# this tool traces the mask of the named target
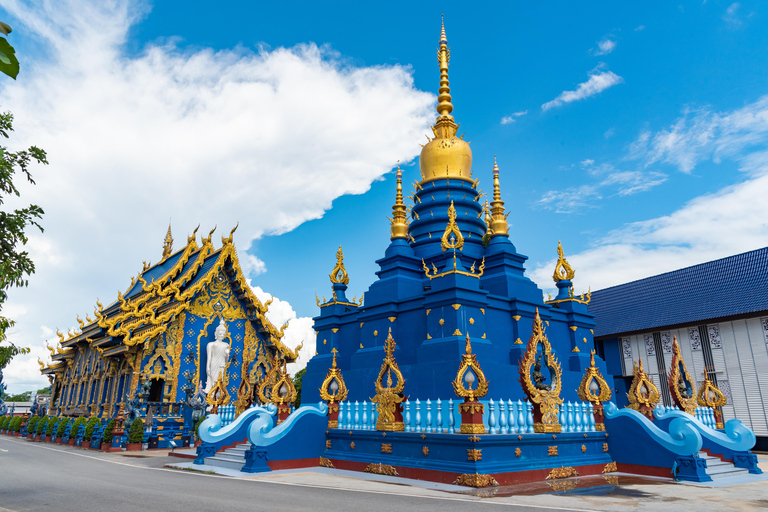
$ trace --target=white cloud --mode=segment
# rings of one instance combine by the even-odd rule
[[[22,199],[5,205],[36,203],[45,208],[44,234],[33,234],[27,247],[38,268],[29,288],[11,290],[10,301],[29,310],[19,321],[16,341],[28,346],[37,336],[41,325],[66,326],[79,314],[91,313],[97,296],[104,302],[114,299],[119,288],[124,291],[144,260],[159,260],[167,219],[172,218],[178,246],[199,222],[204,233],[216,224],[226,231],[240,221],[236,238],[241,256],[252,240],[262,235],[288,232],[307,220],[320,218],[338,196],[363,193],[399,159],[406,163],[418,154],[416,142],[427,131],[435,96],[415,89],[409,67],[384,65],[358,68],[329,48],[309,44],[271,50],[178,48],[173,41],[150,45],[133,58],[121,50],[141,12],[127,0],[81,2],[63,1],[46,3],[4,2],[4,9],[14,18],[4,20],[38,40],[45,57],[27,60],[18,81],[1,81],[3,108],[14,112],[16,131],[7,145],[16,149],[34,144],[47,150],[51,166],[31,168],[38,186],[22,186]],[[6,382],[46,381],[28,366],[29,357],[20,357],[6,372]],[[254,275],[265,267],[256,259],[242,258]],[[372,118],[378,129],[370,130]]]
[[[501,123],[502,125],[516,122],[517,118],[525,115],[528,113],[528,110],[516,112],[508,116],[506,116],[501,119]]]
[[[715,161],[726,158],[736,161],[747,179],[740,183],[726,187],[714,193],[697,197],[669,215],[630,224],[607,234],[595,242],[589,250],[567,256],[577,272],[577,287],[599,289],[766,246],[768,239],[768,186],[768,151],[764,150],[768,135],[768,95],[740,109],[717,114],[702,110],[692,117],[688,111],[669,127],[656,133],[644,132],[630,149],[634,157],[648,162],[667,161],[687,173],[706,158]],[[536,266],[531,277],[541,284],[551,282],[550,274],[555,260]]]
[[[723,20],[732,28],[738,28],[744,23],[740,17],[739,12],[741,6],[739,2],[735,2],[728,7],[722,17]]]
[[[606,55],[612,52],[618,44],[607,36],[597,43],[598,47],[597,49],[591,49],[590,53],[595,56]]]
[[[633,30],[635,31],[641,31],[645,29],[646,27],[644,25],[640,25]]]
[[[589,176],[599,178],[599,181],[562,190],[547,191],[537,203],[541,206],[559,213],[572,213],[580,209],[597,207],[597,202],[607,195],[614,196],[625,196],[647,191],[667,181],[667,175],[656,171],[639,170],[629,171],[623,171],[615,168],[612,164],[606,163],[595,165],[594,159],[585,159],[579,163]]]
[[[575,101],[585,99],[595,95],[613,86],[624,82],[623,78],[610,71],[597,71],[590,74],[589,80],[578,85],[575,91],[564,91],[553,100],[543,104],[541,109],[544,111]]]
[[[293,374],[307,366],[308,361],[314,356],[316,349],[316,337],[312,319],[308,317],[298,317],[289,303],[273,296],[257,286],[251,286],[255,294],[263,303],[273,298],[266,315],[268,320],[279,329],[288,321],[288,326],[284,332],[283,343],[294,351],[299,344],[303,343],[303,347],[299,353],[299,357],[296,362],[288,365],[288,371]]]

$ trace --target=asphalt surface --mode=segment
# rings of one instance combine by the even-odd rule
[[[185,460],[169,456],[164,452],[137,452],[138,458],[126,453],[108,454],[71,447],[32,442],[0,435],[0,512],[38,510],[119,512],[124,511],[267,511],[378,512],[433,511],[446,512],[479,510],[521,512],[600,510],[614,512],[632,510],[653,512],[690,510],[701,511],[749,511],[768,510],[768,474],[759,476],[763,480],[720,488],[677,484],[670,481],[646,480],[625,476],[621,485],[607,485],[600,476],[579,478],[582,484],[592,477],[600,481],[593,488],[554,492],[544,483],[545,491],[526,492],[519,488],[500,488],[481,496],[449,492],[411,484],[361,479],[358,475],[324,473],[318,468],[295,472],[273,472],[238,478],[165,468],[166,464],[181,464]],[[760,455],[760,466],[768,473],[768,458]]]

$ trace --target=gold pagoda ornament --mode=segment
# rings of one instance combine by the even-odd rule
[[[499,176],[499,168],[496,162],[496,158],[494,155],[493,180],[493,200],[491,203],[491,224],[490,226],[492,235],[509,235],[507,217],[509,214],[505,214],[504,203],[501,199]]]
[[[653,411],[660,399],[660,395],[658,389],[648,377],[644,370],[641,356],[639,362],[633,365],[633,373],[634,377],[627,395],[629,403],[628,408],[636,410],[643,414],[651,420],[654,419]]]
[[[709,407],[713,409],[716,422],[716,429],[724,429],[721,407],[726,406],[727,400],[723,392],[709,380],[707,372],[705,371],[704,376],[704,380],[701,384],[697,396],[698,405],[705,407]]]
[[[390,326],[388,336],[384,344],[385,358],[375,382],[375,390],[377,394],[370,400],[377,405],[378,418],[377,423],[377,431],[404,431],[404,424],[402,414],[402,404],[405,400],[403,393],[405,380],[395,360],[394,355],[396,344],[392,336]],[[396,378],[393,382],[393,373]]]
[[[272,386],[270,397],[271,402],[277,406],[277,411],[278,425],[288,418],[291,412],[291,409],[297,397],[297,391],[290,376],[287,371],[287,363],[284,358],[282,367],[277,363],[276,381]]]
[[[334,347],[331,352],[333,356],[332,362],[332,366],[329,370],[319,390],[321,399],[328,402],[328,428],[338,428],[339,403],[346,399],[348,391],[341,373],[337,366],[337,351]]]
[[[171,232],[171,226],[169,222],[168,230],[164,240],[163,246],[163,250],[161,262],[168,258],[172,252],[173,242],[173,238]]]
[[[605,431],[603,408],[602,402],[609,401],[612,395],[610,387],[604,379],[595,364],[595,351],[594,348],[591,352],[590,366],[586,368],[584,376],[577,390],[577,394],[581,400],[593,403],[593,413],[595,420],[595,426],[597,431]]]
[[[396,175],[396,199],[395,204],[392,208],[393,212],[393,216],[390,220],[391,224],[391,240],[398,238],[408,238],[408,226],[406,210],[407,210],[406,206],[403,200],[402,187],[402,172],[398,163]]]
[[[696,403],[695,388],[684,361],[682,358],[679,345],[675,335],[673,338],[673,355],[668,380],[668,384],[671,396],[675,404],[681,409],[691,415],[695,415]]]
[[[558,257],[557,263],[553,275],[553,280],[557,283],[563,280],[574,280],[575,272],[565,258],[561,242],[559,240],[557,249]]]
[[[562,371],[558,361],[552,353],[551,345],[546,336],[538,308],[536,308],[532,333],[525,351],[519,363],[519,370],[520,380],[523,390],[533,405],[534,431],[538,433],[558,433],[562,431],[558,416],[559,406],[564,401],[560,396]],[[551,378],[551,384],[544,384],[545,378],[541,371],[542,361],[542,355],[544,359],[544,365],[549,371]],[[538,354],[540,345],[542,349],[540,354]]]
[[[331,283],[336,284],[340,283],[345,285],[349,285],[349,277],[346,270],[344,266],[343,260],[344,256],[340,245],[337,254],[337,262],[330,275]]]
[[[432,130],[434,136],[423,148],[420,155],[419,161],[422,178],[421,184],[439,179],[460,179],[472,182],[472,153],[468,143],[461,137],[456,136],[459,126],[451,115],[453,108],[448,75],[448,69],[450,58],[450,52],[443,22],[441,32],[437,57],[440,71],[440,79],[437,110],[438,115]]]
[[[484,405],[477,400],[488,393],[488,382],[476,359],[476,355],[472,353],[470,337],[467,332],[465,344],[465,352],[455,378],[452,382],[456,395],[465,399],[459,406],[461,417],[460,433],[465,434],[485,434],[485,429],[483,421]],[[472,386],[476,381],[478,383],[473,390]]]

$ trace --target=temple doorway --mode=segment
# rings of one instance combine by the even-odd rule
[[[152,379],[150,388],[149,393],[148,402],[162,402],[163,396],[164,379]]]

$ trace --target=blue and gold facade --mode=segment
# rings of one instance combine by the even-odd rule
[[[198,244],[194,232],[182,250],[172,252],[172,239],[169,227],[161,261],[154,265],[146,264],[124,293],[118,292],[117,300],[104,308],[98,301],[94,319],[78,320],[80,329],[67,335],[59,334],[60,340],[56,348],[50,347],[52,363],[41,371],[53,379],[52,415],[84,414],[110,418],[131,400],[143,383],[149,382],[149,403],[179,404],[185,400],[185,390],[195,390],[206,385],[206,346],[213,341],[215,328],[223,321],[227,329],[224,340],[229,346],[229,354],[221,380],[230,398],[226,401],[244,408],[254,400],[254,390],[278,359],[292,362],[298,355],[281,342],[286,325],[279,330],[265,317],[270,303],[263,303],[254,295],[240,268],[231,233],[222,239],[222,246],[216,250],[211,240],[213,231]]]

